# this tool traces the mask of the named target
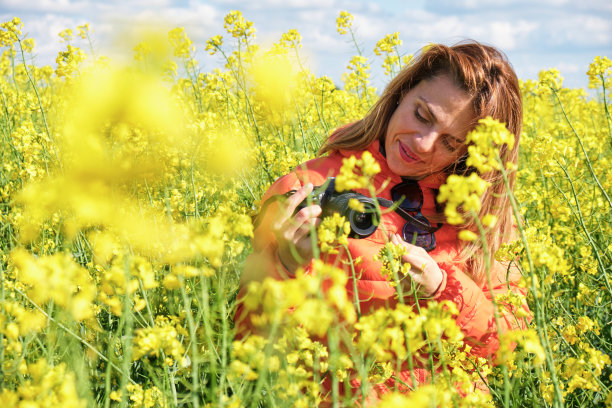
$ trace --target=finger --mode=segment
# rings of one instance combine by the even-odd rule
[[[320,215],[322,211],[321,207],[317,205],[314,205],[303,208],[295,214],[295,215],[284,222],[279,230],[282,234],[284,239],[295,243],[296,241],[295,235],[298,230],[305,227],[306,231],[310,231],[310,223]]]
[[[290,232],[294,236],[293,241],[295,242],[307,235],[321,223],[321,219],[317,217],[322,213],[321,207],[317,205],[306,207],[298,212],[292,221]]]
[[[293,218],[297,221],[295,222],[303,223],[311,219],[317,218],[322,212],[322,206],[315,204],[300,209]]]
[[[305,207],[301,209],[293,216],[289,220],[291,224],[296,229],[307,223],[311,222],[311,220],[316,219],[322,212],[322,208],[318,205],[310,205],[312,206]]]
[[[312,192],[314,187],[311,183],[307,183],[299,189],[294,194],[290,196],[286,202],[285,214],[287,218],[290,218],[293,214],[298,205],[304,201],[308,195]]]
[[[411,265],[411,271],[418,273],[422,273],[427,263],[429,255],[427,253],[423,254],[422,248],[419,247],[406,242],[397,234],[392,234],[391,241],[396,245],[402,245],[407,248],[407,253],[402,256],[402,261]]]
[[[410,264],[410,273],[413,274],[419,275],[425,272],[428,264],[427,260],[420,257],[413,256],[407,255],[403,255],[402,259],[405,264]]]
[[[276,216],[272,228],[276,233],[284,231],[284,224],[293,217],[296,208],[306,197],[312,191],[313,187],[311,183],[307,183],[290,196],[288,198],[283,205],[279,207],[279,211]]]
[[[293,242],[297,245],[300,241],[305,240],[307,240],[310,244],[310,240],[309,236],[311,232],[311,224],[310,222],[308,223],[303,225],[298,229],[295,232],[293,236]],[[314,220],[311,222],[313,223],[316,221]]]

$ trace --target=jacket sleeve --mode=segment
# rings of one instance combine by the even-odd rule
[[[297,174],[292,172],[276,180],[264,195],[262,199],[263,207],[255,222],[254,235],[252,241],[253,251],[247,258],[241,276],[239,292],[237,296],[236,309],[234,317],[236,332],[236,338],[239,339],[258,331],[252,324],[249,311],[245,307],[243,300],[249,283],[255,281],[261,282],[266,278],[272,278],[280,280],[292,277],[291,273],[284,267],[278,256],[278,244],[275,236],[270,228],[273,217],[280,210],[279,203],[272,198],[276,195],[284,194],[292,190],[297,190],[304,184]]]
[[[499,346],[499,338],[496,323],[493,299],[497,298],[498,320],[501,333],[518,329],[526,329],[527,324],[532,318],[525,300],[527,290],[519,285],[521,274],[516,266],[495,262],[492,267],[490,273],[491,287],[486,283],[481,287],[455,264],[451,263],[439,263],[440,268],[447,273],[440,288],[433,298],[438,301],[449,300],[456,304],[459,313],[456,319],[458,325],[466,336],[466,342],[472,346],[472,354],[492,359]],[[510,296],[520,300],[520,306],[516,307],[506,300],[502,300],[500,295]]]

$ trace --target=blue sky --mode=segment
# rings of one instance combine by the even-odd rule
[[[247,19],[254,22],[258,42],[264,45],[278,40],[283,32],[296,27],[302,36],[302,54],[308,65],[317,75],[328,75],[338,84],[349,60],[356,52],[348,36],[340,36],[336,31],[336,18],[342,9],[354,14],[354,26],[359,44],[366,56],[373,58],[372,82],[380,90],[388,80],[379,67],[381,60],[372,53],[376,42],[387,34],[399,31],[403,44],[400,51],[409,55],[430,42],[450,44],[469,38],[496,46],[507,54],[521,79],[536,79],[540,70],[555,67],[561,71],[566,87],[587,87],[586,71],[596,54],[612,57],[612,1],[608,0],[396,0],[379,1],[349,0],[206,0],[0,0],[0,18],[3,22],[17,15],[24,21],[25,30],[36,42],[37,63],[54,65],[55,55],[66,46],[60,43],[58,33],[65,28],[73,28],[87,22],[94,28],[93,38],[100,53],[105,54],[106,44],[126,27],[154,20],[164,20],[170,27],[183,26],[196,46],[201,71],[209,71],[221,65],[218,57],[209,57],[204,48],[207,39],[223,32],[223,18],[230,10],[239,9]]]

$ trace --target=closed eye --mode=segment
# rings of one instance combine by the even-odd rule
[[[453,152],[458,149],[457,148],[453,143],[452,145],[450,141],[451,137],[450,136],[446,136],[442,138],[442,143],[444,143],[444,147],[445,147],[451,152]]]
[[[419,113],[419,108],[417,107],[414,112],[416,119],[423,123],[423,124],[427,124],[427,125],[431,123],[428,119],[421,115],[420,111]]]

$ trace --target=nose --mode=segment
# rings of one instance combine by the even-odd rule
[[[433,151],[435,144],[439,137],[439,132],[434,129],[429,129],[421,133],[415,137],[414,144],[415,153],[429,153]]]

